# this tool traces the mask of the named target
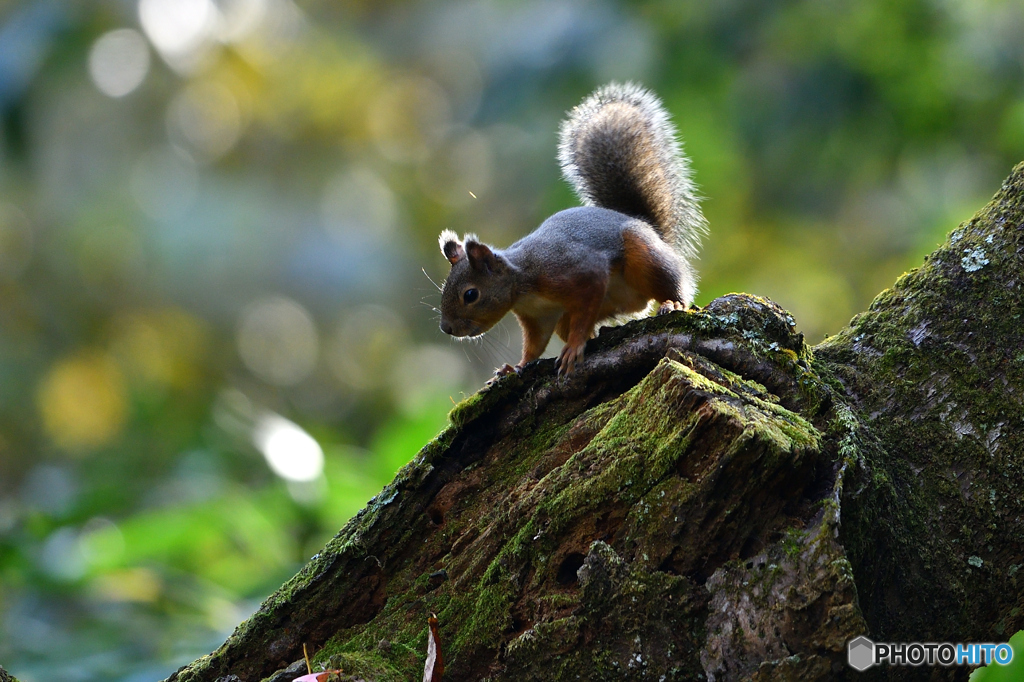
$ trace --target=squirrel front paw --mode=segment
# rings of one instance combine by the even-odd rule
[[[508,375],[514,373],[518,373],[522,371],[522,366],[513,366],[507,363],[502,366],[495,369],[495,378],[497,378]]]
[[[582,362],[584,353],[585,344],[573,346],[567,344],[562,350],[556,361],[556,366],[559,376],[566,376],[572,372],[577,362]]]
[[[485,385],[491,385],[503,377],[513,373],[518,374],[523,370],[521,365],[513,366],[507,363],[502,366],[495,369],[494,376],[487,381]]]

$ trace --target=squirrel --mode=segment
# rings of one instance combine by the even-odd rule
[[[689,261],[694,258],[707,224],[700,209],[688,161],[680,147],[673,124],[656,95],[637,85],[611,83],[595,91],[570,113],[560,127],[558,157],[564,178],[572,185],[584,206],[563,210],[546,219],[535,231],[505,249],[492,248],[470,233],[461,242],[453,231],[444,229],[439,238],[440,249],[452,266],[441,292],[441,331],[456,337],[481,336],[510,311],[517,317],[523,332],[522,358],[514,368],[507,364],[495,371],[498,377],[520,369],[540,357],[554,332],[566,343],[556,362],[559,375],[567,375],[583,358],[585,345],[600,321],[643,311],[653,300],[659,304],[658,314],[689,308],[695,296],[697,277]]]

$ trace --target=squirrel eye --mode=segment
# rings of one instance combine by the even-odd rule
[[[476,288],[472,288],[465,291],[463,296],[465,304],[470,304],[476,301],[479,297],[479,292]]]

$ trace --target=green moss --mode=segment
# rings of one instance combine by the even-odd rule
[[[668,516],[670,504],[685,504],[698,487],[679,480],[674,472],[694,446],[695,430],[701,422],[744,424],[728,457],[734,457],[753,440],[762,444],[765,468],[779,466],[784,453],[817,449],[821,436],[809,422],[769,399],[764,387],[732,373],[723,374],[724,386],[680,362],[665,360],[647,378],[618,398],[591,408],[567,423],[557,412],[550,412],[545,419],[517,425],[513,450],[502,455],[501,466],[490,466],[491,483],[512,490],[537,474],[542,476],[518,502],[480,511],[476,520],[491,533],[507,525],[511,530],[473,582],[447,583],[430,592],[430,569],[410,576],[405,591],[392,596],[373,622],[341,632],[318,654],[317,660],[358,653],[403,675],[415,675],[426,649],[425,618],[427,609],[438,612],[445,655],[454,671],[500,651],[514,657],[537,648],[561,653],[546,673],[552,679],[574,679],[574,671],[592,665],[607,675],[627,674],[631,653],[590,647],[586,652],[571,651],[582,627],[593,628],[595,624],[574,614],[584,607],[576,590],[537,595],[536,603],[540,620],[520,624],[521,594],[555,583],[560,562],[549,561],[571,529],[599,515],[609,503],[628,510],[622,522],[636,534],[646,527],[646,519]],[[624,614],[635,599],[662,600],[664,590],[689,592],[694,586],[659,572],[653,560],[636,562],[636,573],[620,585]],[[382,659],[376,649],[381,639],[387,639],[392,649],[420,652],[416,661]],[[549,469],[539,463],[569,447],[560,465]],[[700,414],[682,406],[696,400],[705,406]],[[347,551],[359,551],[357,538],[345,537]],[[465,531],[452,529],[455,538]]]
[[[479,648],[493,649],[498,647],[512,627],[511,607],[515,603],[517,592],[508,576],[492,578],[493,582],[479,589],[475,597],[468,619],[460,621],[460,631],[453,643],[452,651],[457,652]],[[450,622],[455,617],[465,617],[466,611],[453,604],[441,614]]]
[[[318,657],[318,662],[323,662],[327,670],[338,670],[354,679],[374,680],[372,682],[404,682],[409,679],[408,672],[396,668],[389,659],[393,659],[397,657],[408,658],[412,656],[402,656],[403,653],[412,654],[392,644],[386,644],[373,653],[359,652],[347,652],[335,654],[323,661],[323,657]]]
[[[463,428],[471,421],[484,412],[493,402],[497,394],[497,389],[492,389],[478,391],[458,403],[449,413],[448,418],[453,428],[457,430]]]
[[[426,655],[428,630],[425,617],[418,626],[411,621],[402,623],[398,628],[394,618],[385,618],[383,623],[373,623],[340,633],[325,644],[312,659],[314,668],[339,669],[351,674],[360,674],[376,682],[413,679],[419,672],[421,676]]]

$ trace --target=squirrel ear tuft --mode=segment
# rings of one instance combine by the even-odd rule
[[[483,270],[491,272],[497,269],[499,265],[499,259],[486,244],[477,241],[475,235],[466,235],[465,251],[467,256],[472,267],[477,270]]]
[[[466,255],[463,245],[458,239],[457,235],[454,231],[446,229],[442,231],[439,237],[439,244],[442,252],[453,266]]]

